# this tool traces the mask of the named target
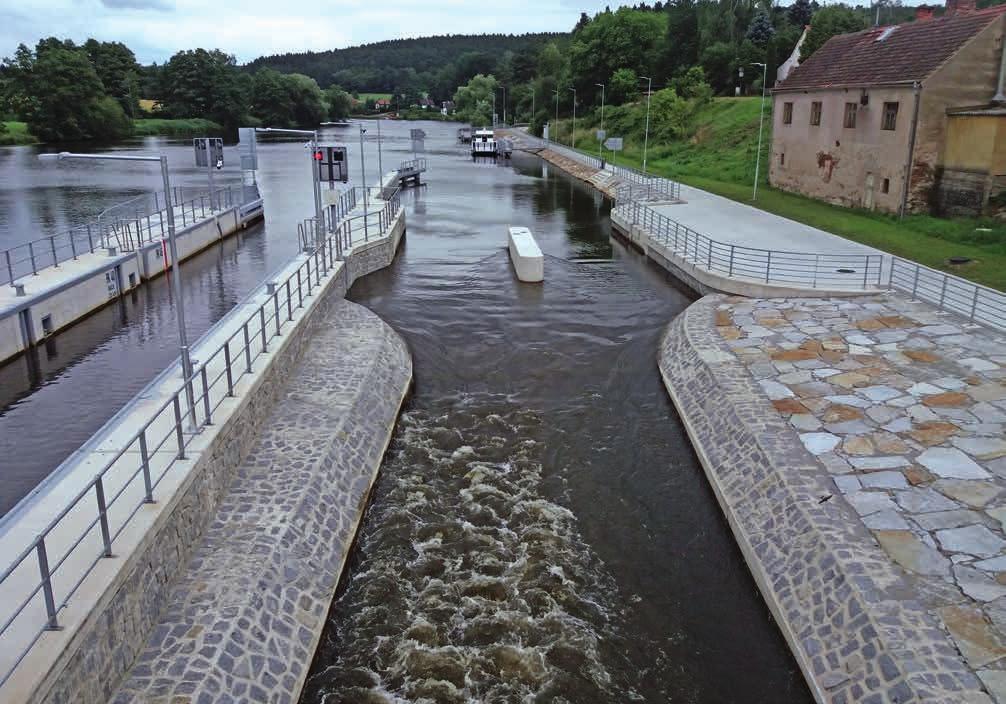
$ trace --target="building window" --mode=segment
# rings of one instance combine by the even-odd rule
[[[858,105],[854,102],[848,102],[845,104],[844,123],[844,128],[856,128],[856,120]]]
[[[785,153],[780,153],[780,165],[785,165]]]
[[[897,118],[899,106],[899,103],[895,102],[884,102],[883,113],[882,129],[892,131],[896,129]]]
[[[821,122],[822,106],[822,101],[814,101],[811,103],[810,124],[813,126],[820,126]]]
[[[890,178],[884,178],[882,184],[882,193],[888,194],[890,189]]]
[[[785,102],[783,106],[783,124],[792,124],[793,108],[793,102]]]

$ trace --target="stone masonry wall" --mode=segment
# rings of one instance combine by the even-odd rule
[[[897,702],[986,703],[990,701],[954,646],[913,594],[902,574],[881,551],[849,505],[836,493],[828,476],[772,406],[754,379],[716,332],[715,311],[723,296],[709,296],[692,305],[669,326],[658,353],[660,370],[707,475],[761,591],[818,700],[832,704]]]
[[[271,410],[284,393],[289,379],[305,350],[313,345],[311,334],[315,321],[330,306],[331,299],[340,300],[355,279],[392,263],[405,226],[404,213],[400,213],[390,236],[347,258],[347,264],[325,294],[330,301],[315,308],[295,329],[275,342],[282,346],[266,370],[240,399],[240,405],[226,420],[187,477],[141,545],[129,557],[116,582],[110,586],[29,701],[49,704],[109,702],[120,680],[141,652],[170,596],[173,582],[184,569],[232,480],[234,473],[269,423]]]

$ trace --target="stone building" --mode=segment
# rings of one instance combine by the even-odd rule
[[[948,0],[945,14],[935,19],[930,8],[920,8],[916,21],[833,37],[773,90],[773,138],[769,178],[772,185],[838,204],[892,212],[937,212],[949,214],[971,214],[994,209],[1006,190],[1006,98],[1004,94],[1006,5],[977,11],[972,0]]]

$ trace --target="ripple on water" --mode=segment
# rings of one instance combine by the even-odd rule
[[[619,661],[623,652],[615,584],[578,533],[576,518],[569,510],[546,499],[541,491],[542,417],[533,411],[515,408],[505,397],[484,394],[443,401],[437,409],[416,409],[403,415],[363,527],[347,582],[333,606],[326,640],[320,646],[302,701],[355,704],[375,702],[623,702],[638,699],[631,684],[610,674],[632,672]]]

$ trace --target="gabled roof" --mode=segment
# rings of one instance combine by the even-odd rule
[[[919,81],[925,79],[982,30],[1006,12],[1006,4],[979,11],[865,30],[860,32],[832,37],[805,62],[795,69],[776,89],[781,91],[832,87],[861,86]]]

